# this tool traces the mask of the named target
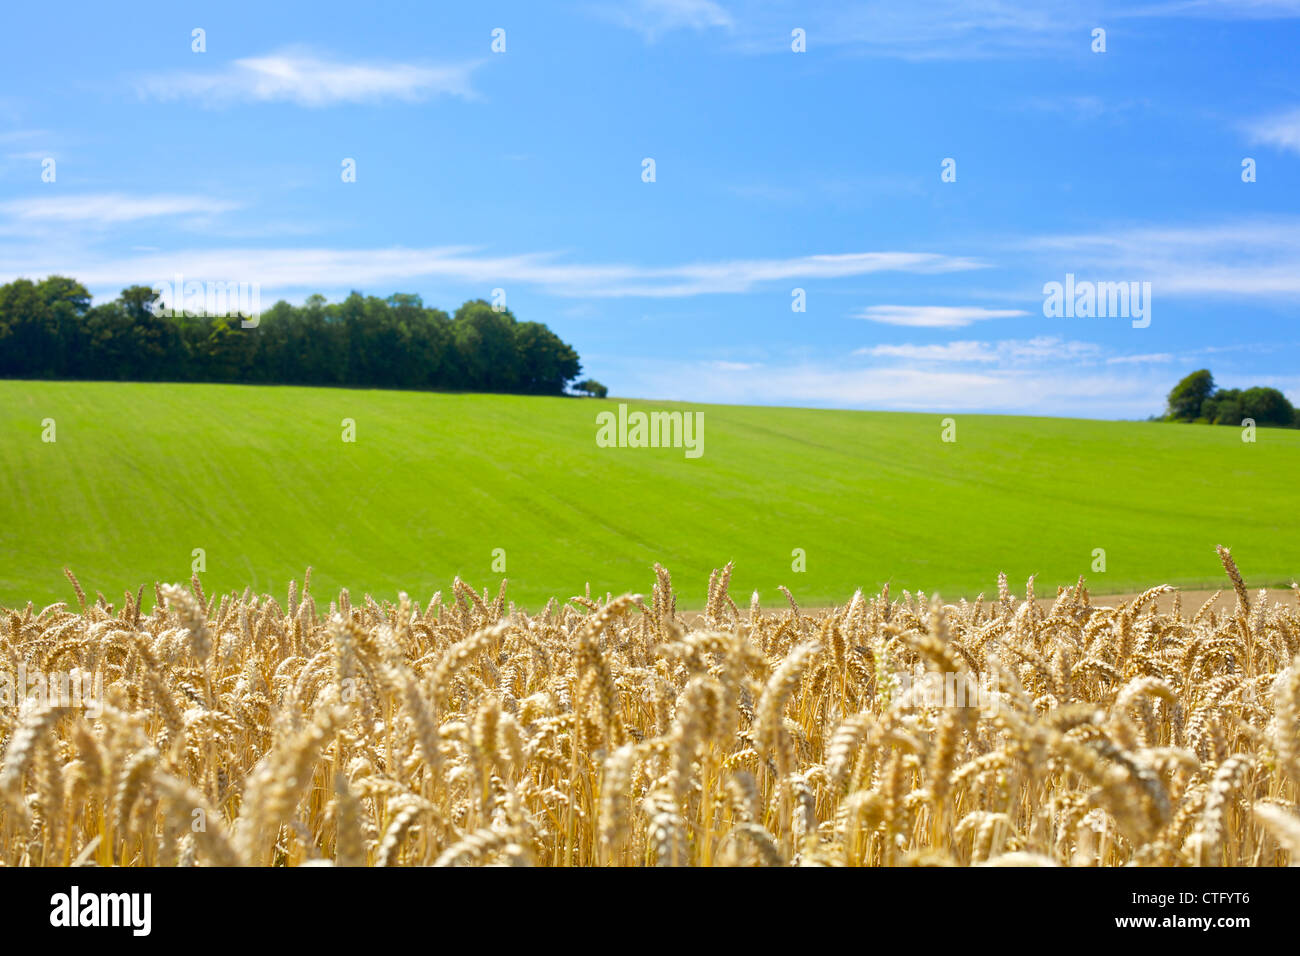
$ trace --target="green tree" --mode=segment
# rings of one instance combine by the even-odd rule
[[[518,389],[520,364],[514,328],[515,319],[508,309],[498,313],[485,301],[480,299],[465,302],[453,316],[453,335],[463,380],[460,387],[478,391],[499,391],[510,392]]]
[[[1211,424],[1230,425],[1240,426],[1242,420],[1245,416],[1242,399],[1242,392],[1237,389],[1219,389],[1202,404],[1201,416]]]
[[[563,394],[568,383],[582,371],[577,353],[543,324],[532,322],[516,324],[515,333],[519,363],[518,389],[525,394]]]
[[[57,341],[56,357],[49,373],[61,377],[75,377],[82,371],[78,367],[78,358],[84,353],[84,318],[91,305],[91,295],[83,285],[70,278],[55,275],[48,277],[37,285],[37,291],[49,312]]]
[[[597,398],[605,398],[608,394],[608,388],[594,379],[586,379],[577,383],[573,386],[574,390]]]
[[[1169,393],[1166,418],[1178,421],[1194,421],[1202,416],[1202,405],[1214,392],[1213,378],[1209,370],[1203,369],[1194,372],[1183,378]]]
[[[26,279],[19,279],[0,288],[0,375],[15,377],[50,377],[58,366],[61,351],[59,346],[58,327],[41,295],[37,285]]]
[[[354,292],[341,302],[330,305],[322,295],[310,295],[300,307],[281,301],[262,314],[258,326],[243,328],[239,316],[155,315],[151,287],[129,286],[113,301],[93,306],[86,288],[68,277],[50,276],[38,283],[23,279],[0,285],[0,376],[99,379],[357,385],[412,389],[442,388],[560,395],[582,369],[576,351],[540,322],[519,323],[509,311],[498,312],[481,299],[467,302],[451,317],[441,310],[426,307],[418,295],[400,292],[383,299]]]
[[[242,329],[238,317],[214,316],[202,318],[206,334],[200,344],[198,353],[203,371],[202,380],[235,383],[250,381],[254,369],[257,345],[255,337],[249,334],[250,330]]]
[[[1295,409],[1282,392],[1275,388],[1267,387],[1252,387],[1241,393],[1241,402],[1243,417],[1253,418],[1258,425],[1293,426],[1295,418]]]

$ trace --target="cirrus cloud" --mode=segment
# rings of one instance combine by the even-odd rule
[[[235,102],[287,102],[307,107],[322,107],[342,103],[372,103],[385,100],[418,102],[440,94],[469,99],[475,96],[469,81],[477,63],[438,65],[414,63],[345,61],[321,57],[300,49],[289,49],[261,56],[241,58],[216,71],[157,74],[142,77],[136,84],[140,95],[159,100],[196,99],[209,105],[223,105]]]
[[[1246,129],[1252,143],[1273,146],[1283,150],[1300,153],[1300,108],[1257,119],[1247,124]]]
[[[242,204],[195,195],[163,195],[133,196],[116,193],[103,193],[31,198],[0,203],[0,215],[17,223],[114,224],[166,216],[209,215],[238,209]]]
[[[825,280],[887,272],[931,274],[982,268],[975,260],[935,253],[871,252],[687,263],[655,266],[626,263],[569,263],[551,251],[503,256],[484,255],[474,246],[445,247],[360,249],[306,248],[177,250],[130,257],[87,256],[71,264],[66,250],[22,258],[5,253],[6,267],[23,270],[10,275],[73,272],[90,287],[120,287],[126,283],[150,281],[177,273],[204,279],[236,279],[260,284],[265,291],[324,290],[374,287],[428,276],[474,284],[513,282],[531,285],[554,295],[577,298],[684,298],[698,295],[745,293],[772,281]]]
[[[991,309],[974,306],[925,306],[877,305],[868,307],[854,314],[854,318],[898,326],[933,328],[949,328],[966,326],[978,321],[1001,318],[1019,317],[1029,314],[1022,310]]]

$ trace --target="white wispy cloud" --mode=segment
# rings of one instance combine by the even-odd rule
[[[940,343],[914,344],[879,344],[854,350],[851,355],[899,363],[910,363],[916,367],[970,364],[987,369],[994,365],[1000,371],[1009,371],[1030,366],[1044,370],[1049,368],[1072,369],[1116,365],[1137,366],[1199,361],[1207,355],[1228,351],[1263,350],[1264,346],[1252,344],[1201,347],[1173,352],[1111,354],[1109,349],[1097,343],[1066,339],[1059,336],[1039,336],[1029,339],[1008,339],[995,341],[963,340]],[[1294,347],[1294,343],[1273,343],[1274,351]]]
[[[601,356],[601,365],[618,382],[621,393],[659,399],[761,405],[792,405],[910,411],[1013,413],[1043,415],[1078,415],[1081,408],[1091,417],[1144,418],[1163,409],[1171,378],[1168,362],[1193,360],[1202,352],[1261,348],[1256,345],[1211,346],[1185,352],[1114,355],[1103,345],[1054,336],[994,341],[964,340],[933,344],[881,344],[856,350],[851,356],[812,357],[802,360],[739,362],[691,359]],[[1300,398],[1300,377],[1273,377],[1268,383]]]
[[[45,137],[49,135],[48,131],[39,129],[19,129],[15,130],[0,131],[0,143],[7,143],[16,142],[32,138]]]
[[[792,27],[806,29],[809,47],[837,47],[868,55],[909,60],[966,59],[1013,56],[1038,58],[1057,55],[1087,55],[1091,29],[1119,20],[1178,18],[1245,20],[1288,18],[1300,15],[1300,4],[1291,0],[1174,0],[1137,7],[1098,0],[931,0],[923,5],[910,0],[878,0],[869,4],[851,4],[838,0],[770,0],[762,4],[735,5],[735,16],[715,0],[632,0],[611,13],[603,7],[591,7],[596,14],[642,33],[651,42],[672,30],[726,28],[730,46],[749,53],[788,53]]]
[[[848,46],[876,55],[916,60],[990,57],[1012,55],[1041,56],[1064,50],[1072,43],[1084,44],[1088,36],[1086,28],[1095,25],[1097,4],[1075,0],[1039,0],[1035,2],[1008,2],[1004,0],[936,0],[923,6],[903,0],[894,0],[866,7],[832,2],[818,3],[819,18],[815,42]]]
[[[624,26],[642,33],[648,42],[654,42],[667,33],[684,29],[698,31],[716,28],[731,28],[735,22],[726,9],[714,0],[634,0],[617,8],[603,6],[595,9],[599,16],[612,19]]]
[[[746,53],[788,52],[793,27],[805,29],[809,48],[835,47],[869,55],[910,60],[977,58],[1012,54],[1039,56],[1059,53],[1088,40],[1087,28],[1096,24],[1098,4],[1092,0],[1037,0],[1023,3],[1010,0],[933,0],[923,5],[907,0],[883,0],[869,4],[847,4],[839,0],[806,0],[746,5],[730,24],[730,45]],[[703,6],[703,0],[682,5]],[[638,21],[629,17],[629,27]]]
[[[376,288],[424,276],[477,284],[514,282],[532,285],[556,295],[586,298],[677,298],[708,294],[742,293],[774,281],[834,279],[883,272],[932,274],[982,268],[981,262],[935,253],[873,252],[691,263],[652,267],[633,264],[567,263],[551,252],[489,257],[473,247],[399,248],[378,249],[223,249],[180,251],[122,258],[76,257],[60,250],[57,260],[40,258],[43,253],[29,251],[22,259],[6,253],[3,268],[23,270],[14,274],[71,273],[93,288],[155,281],[180,273],[195,279],[258,282],[265,291]]]
[[[117,193],[104,193],[40,197],[0,202],[0,226],[23,224],[94,224],[107,225],[160,217],[216,214],[240,208],[239,203],[193,195],[167,195],[135,196]]]
[[[1107,364],[1134,364],[1167,363],[1174,361],[1176,357],[1171,353],[1149,353],[1132,355],[1114,356],[1107,359]]]
[[[1080,281],[1150,281],[1154,301],[1163,297],[1218,296],[1290,300],[1300,292],[1300,217],[1275,217],[1176,227],[1137,227],[1111,232],[1037,237],[1014,245],[1039,256],[1044,281],[1061,281],[1065,272],[1073,272]]]
[[[940,344],[884,344],[856,349],[853,354],[881,358],[893,358],[924,362],[994,362],[998,358],[996,350],[989,343],[977,341],[958,341]]]
[[[1029,314],[1021,310],[990,309],[974,306],[930,306],[874,305],[858,311],[853,317],[886,324],[913,327],[946,328],[966,326],[978,321],[1023,316]]]
[[[1235,20],[1282,19],[1300,17],[1300,0],[1169,0],[1142,6],[1124,7],[1120,6],[1113,8],[1112,15],[1118,18],[1167,17],[1200,17],[1210,19]]]
[[[765,364],[761,371],[718,369],[707,361],[637,359],[618,364],[611,360],[601,364],[612,378],[618,378],[620,392],[654,399],[765,405],[782,405],[945,412],[997,412],[1076,416],[1083,407],[1093,417],[1140,418],[1161,410],[1170,384],[1167,371],[1081,369],[1063,376],[1057,368],[965,369],[892,366],[851,367],[835,361],[809,361],[786,364]]]
[[[853,354],[876,358],[898,359],[926,363],[998,363],[1007,365],[1028,363],[1092,361],[1102,354],[1101,346],[1091,343],[1067,340],[1058,337],[1042,336],[1026,340],[976,341],[956,341],[938,344],[884,344],[856,349]]]
[[[1246,130],[1252,143],[1266,145],[1293,152],[1300,153],[1300,107],[1292,110],[1254,120],[1246,125]]]
[[[1105,99],[1094,94],[1079,94],[1081,95],[1030,96],[1021,101],[1020,107],[1047,112],[1064,114],[1079,120],[1091,121],[1104,117],[1120,117],[1135,111],[1150,109],[1153,101],[1144,97],[1126,97]]]
[[[160,100],[195,99],[214,106],[237,102],[286,102],[308,107],[321,107],[342,103],[372,103],[385,100],[415,102],[441,95],[470,98],[474,96],[470,81],[476,63],[434,65],[419,63],[345,61],[323,57],[301,49],[289,49],[261,56],[238,59],[218,70],[176,72],[143,76],[136,84],[141,95]]]

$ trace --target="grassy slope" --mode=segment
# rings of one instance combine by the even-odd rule
[[[1243,444],[1238,429],[958,414],[958,443],[940,442],[940,416],[703,405],[705,455],[692,461],[675,449],[596,448],[594,415],[615,401],[290,388],[0,381],[0,606],[71,598],[59,569],[66,564],[113,602],[143,581],[188,579],[193,547],[206,549],[208,591],[252,587],[279,593],[310,564],[319,598],[344,585],[390,599],[402,588],[422,602],[458,574],[480,588],[500,581],[491,570],[492,548],[506,549],[511,597],[530,608],[552,594],[649,589],[656,559],[671,568],[686,603],[700,605],[709,569],[736,560],[733,590],[740,600],[756,587],[770,604],[784,583],[806,604],[843,602],[857,586],[922,589],[949,597],[994,590],[997,570],[1006,569],[1017,589],[1037,571],[1039,594],[1090,570],[1092,548],[1106,548],[1108,573],[1087,576],[1098,594],[1162,583],[1217,586],[1222,579],[1212,547],[1231,545],[1251,585],[1285,583],[1300,571],[1300,539],[1294,534],[1300,431],[1260,430],[1257,444]],[[39,440],[43,418],[57,420],[57,443]],[[339,440],[344,417],[357,420],[357,443]],[[791,550],[807,551],[807,572],[791,572]]]

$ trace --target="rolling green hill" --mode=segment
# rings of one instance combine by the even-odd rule
[[[0,381],[0,606],[72,599],[60,568],[70,565],[87,589],[120,604],[123,588],[190,577],[193,549],[205,550],[204,588],[283,592],[311,564],[314,594],[326,600],[341,586],[391,599],[402,589],[422,603],[458,575],[480,589],[508,576],[513,600],[533,609],[551,595],[649,589],[655,560],[669,567],[687,605],[702,606],[709,569],[736,561],[731,592],[742,602],[754,588],[771,605],[783,583],[806,605],[844,602],[856,587],[924,590],[951,598],[995,591],[997,571],[1007,570],[1018,593],[1031,573],[1043,595],[1085,573],[1095,593],[1114,593],[1158,583],[1221,586],[1215,544],[1231,546],[1251,586],[1287,583],[1300,572],[1300,537],[1296,533],[1300,432],[1261,429],[1251,445],[1233,428],[956,414],[957,442],[942,442],[940,415],[629,402],[630,408],[703,411],[703,456],[689,459],[682,448],[599,448],[596,413],[617,410],[618,401],[277,387]],[[1089,572],[1097,548],[1105,549],[1106,573]],[[493,572],[494,548],[505,551],[506,575]],[[341,440],[344,418],[355,420],[355,443]],[[42,441],[44,419],[54,419],[56,442]],[[806,552],[806,571],[792,571],[794,549]]]

